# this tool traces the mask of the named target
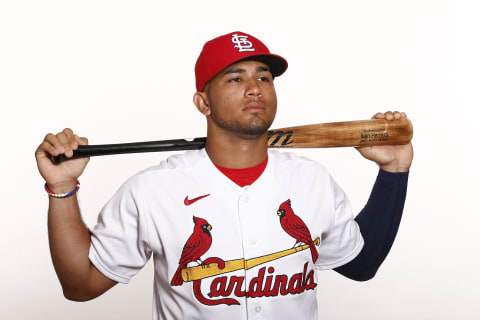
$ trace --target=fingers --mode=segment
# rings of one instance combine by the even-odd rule
[[[65,154],[65,156],[69,158],[73,156],[73,150],[77,149],[79,145],[88,144],[88,140],[85,138],[80,138],[78,135],[74,134],[72,130],[66,127],[62,132],[60,132],[55,135],[50,133],[45,136],[44,141],[39,148],[53,156],[57,156],[61,154]]]
[[[389,111],[388,111],[384,113],[379,112],[375,114],[372,118],[373,119],[381,119],[392,120],[397,119],[406,118],[407,116],[405,112],[393,111],[395,112]]]
[[[383,119],[385,118],[385,114],[380,112],[376,113],[372,118],[373,119]]]
[[[53,145],[47,141],[47,136],[45,139],[40,145],[37,149],[35,155],[36,153],[37,158],[41,158],[49,155],[56,156],[59,154],[57,148]]]
[[[58,133],[56,136],[60,142],[61,143],[61,147],[64,151],[64,153],[66,157],[70,157],[74,154],[72,150],[75,142],[75,147],[76,145],[76,140],[73,144],[71,141],[72,141],[73,133],[70,129],[64,129],[63,131]]]

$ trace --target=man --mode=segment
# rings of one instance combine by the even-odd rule
[[[287,61],[281,57],[271,54],[265,45],[253,36],[240,32],[234,32],[214,39],[206,43],[197,61],[195,69],[197,90],[193,99],[197,108],[207,119],[207,141],[204,149],[170,157],[158,166],[140,172],[126,182],[102,210],[98,222],[91,234],[82,222],[75,194],[78,189],[78,179],[87,164],[88,159],[77,159],[54,166],[49,158],[64,153],[69,158],[78,145],[87,144],[86,138],[80,138],[68,128],[56,135],[48,134],[36,152],[38,167],[50,196],[48,225],[52,259],[65,295],[69,299],[83,301],[97,297],[119,282],[126,283],[154,255],[155,269],[153,319],[244,319],[248,318],[283,319],[317,319],[315,270],[333,269],[354,280],[367,280],[373,276],[389,251],[398,228],[406,192],[407,177],[413,154],[412,145],[359,148],[361,154],[379,165],[380,171],[369,201],[354,221],[346,196],[324,168],[315,162],[292,154],[267,150],[267,131],[275,117],[277,102],[273,80],[287,69]],[[406,116],[403,112],[376,113],[375,118],[398,119]]]

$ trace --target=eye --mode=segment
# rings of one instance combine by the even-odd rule
[[[268,82],[270,81],[269,77],[265,76],[261,76],[257,78],[259,79],[258,80],[262,81],[263,82]]]
[[[238,77],[234,77],[236,78],[232,78],[227,81],[229,82],[240,82],[240,78]]]

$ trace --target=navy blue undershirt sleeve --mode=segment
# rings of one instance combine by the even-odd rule
[[[364,241],[364,246],[362,250],[356,258],[350,262],[333,270],[351,279],[359,281],[365,281],[374,277],[378,269],[386,257],[392,246],[400,224],[406,195],[408,179],[408,172],[396,173],[387,172],[380,169],[369,199],[366,205],[362,210],[355,218],[360,228]]]

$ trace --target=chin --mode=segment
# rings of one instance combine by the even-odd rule
[[[262,135],[267,132],[271,125],[271,122],[268,122],[264,120],[256,119],[256,120],[242,126],[237,127],[237,132],[241,133],[254,136],[258,136]]]
[[[252,114],[246,119],[227,120],[223,118],[218,116],[216,113],[212,113],[211,116],[212,121],[219,127],[227,131],[249,136],[256,137],[260,136],[267,132],[271,125],[274,119],[266,119],[259,114],[256,113]]]

